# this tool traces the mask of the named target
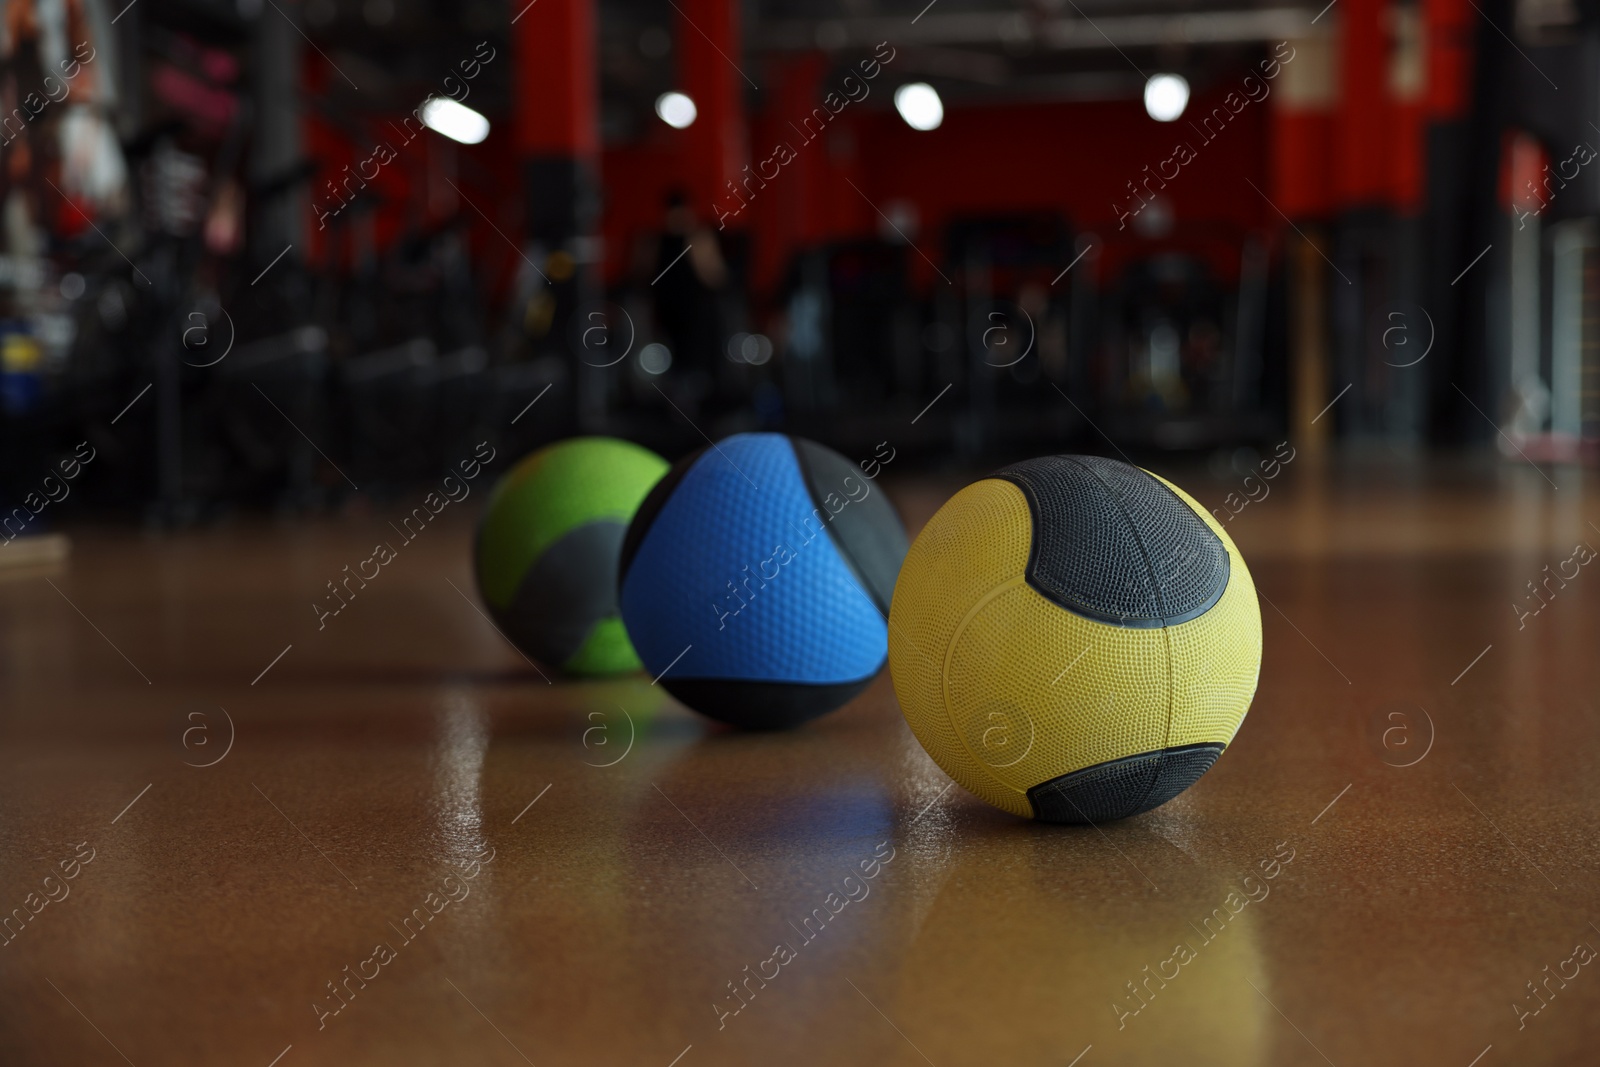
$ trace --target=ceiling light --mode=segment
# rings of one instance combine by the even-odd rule
[[[916,130],[929,131],[937,128],[941,125],[944,115],[942,102],[936,90],[927,83],[918,82],[905,84],[896,89],[894,96],[895,107],[906,123]]]
[[[685,94],[675,91],[662,94],[656,101],[655,108],[659,117],[670,126],[676,129],[684,129],[693,124],[697,116],[697,108],[693,100]]]
[[[426,126],[447,137],[464,144],[478,144],[486,138],[490,127],[487,118],[480,113],[450,98],[433,96],[421,108],[421,119]]]
[[[1189,84],[1184,78],[1176,74],[1160,73],[1149,78],[1144,89],[1144,105],[1150,117],[1160,122],[1173,122],[1183,114],[1190,96]]]

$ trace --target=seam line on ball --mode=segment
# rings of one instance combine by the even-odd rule
[[[1020,576],[995,587],[973,605],[964,615],[953,631],[946,647],[940,682],[941,701],[946,720],[977,772],[1005,791],[1012,792],[1026,799],[1028,793],[1002,781],[990,772],[993,768],[972,749],[953,712],[949,689],[953,656],[960,638],[975,615],[991,601],[1019,586],[1028,586],[1025,578]]]
[[[1097,622],[1129,629],[1151,629],[1181,624],[1199,618],[1216,606],[1226,591],[1231,574],[1232,562],[1225,545],[1207,523],[1202,526],[1222,550],[1223,579],[1205,602],[1182,614],[1167,615],[1147,549],[1137,527],[1123,506],[1120,496],[1095,471],[1072,456],[1062,455],[1053,457],[1070,463],[1082,470],[1106,490],[1138,548],[1160,617],[1148,618],[1111,614],[1078,602],[1062,592],[1047,587],[1035,580],[1040,546],[1041,509],[1033,488],[1026,480],[1001,471],[988,477],[1013,485],[1023,494],[1030,516],[1030,537],[1029,554],[1024,574],[1027,584],[1051,602],[1081,617]],[[1138,471],[1168,493],[1185,511],[1199,516],[1198,512],[1159,477],[1144,469],[1135,467]]]
[[[795,436],[785,434],[785,438],[794,456],[802,484],[815,514],[827,517],[821,528],[853,579],[856,587],[885,620],[886,627],[889,604],[881,603],[865,572],[843,539],[837,535],[832,521],[837,515],[827,507],[824,499],[818,497],[818,486],[814,470],[807,461],[804,452]]]
[[[1134,522],[1117,490],[1094,469],[1074,459],[1070,460],[1102,486],[1106,494],[1110,499],[1138,548],[1161,627],[1165,630],[1167,611],[1166,599],[1156,579],[1148,548],[1138,524]],[[1144,468],[1135,468],[1147,477],[1154,478]]]

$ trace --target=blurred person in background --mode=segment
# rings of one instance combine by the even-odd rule
[[[674,367],[679,370],[692,403],[697,403],[714,387],[723,335],[721,292],[727,282],[727,268],[716,234],[700,220],[681,192],[674,191],[667,196],[665,221],[656,256],[655,315],[671,349]]]

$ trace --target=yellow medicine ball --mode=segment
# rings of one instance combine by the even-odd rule
[[[1180,488],[1131,464],[1089,456],[1049,456],[1016,463],[962,489],[935,514],[914,541],[899,574],[890,611],[889,666],[903,713],[922,746],[949,776],[987,802],[1011,813],[1058,823],[1098,822],[1147,811],[1174,797],[1207,771],[1235,735],[1254,696],[1263,644],[1257,595],[1243,559],[1223,528]]]

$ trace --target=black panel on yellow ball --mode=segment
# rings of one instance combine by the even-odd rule
[[[1193,784],[1214,764],[1225,746],[1219,743],[1201,743],[1132,756],[1075,771],[1027,790],[1036,819],[1064,823],[1095,822],[1120,818],[1146,811],[1165,803]]]
[[[1033,525],[1027,582],[1051,600],[1092,619],[1123,626],[1158,627],[1197,618],[1217,602],[1228,582],[1228,555],[1219,537],[1167,486],[1139,468],[1118,461],[1088,456],[1052,456],[1028,460],[1003,468],[993,476],[1016,483],[1026,494]]]
[[[1254,695],[1261,655],[1260,614],[1248,568],[1221,527],[1182,490],[1138,467],[1098,457],[1050,456],[1015,464],[961,490],[929,522],[912,545],[896,585],[890,613],[890,668],[905,717],[921,743],[946,772],[984,800],[1010,812],[1050,822],[1096,822],[1144,812],[1178,795],[1208,771],[1236,732]]]

